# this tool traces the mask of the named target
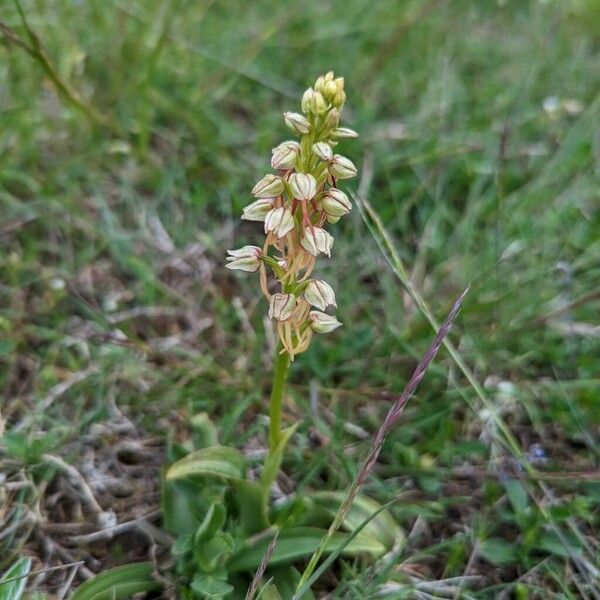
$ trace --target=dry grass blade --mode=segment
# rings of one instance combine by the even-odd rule
[[[254,576],[251,584],[245,597],[245,600],[253,600],[266,570],[277,543],[279,535],[279,531],[277,531],[267,548],[260,564]]]
[[[353,482],[328,531],[310,560],[301,578],[297,588],[297,593],[313,573],[317,564],[332,536],[338,529],[349,511],[356,496],[375,466],[385,440],[388,434],[398,421],[406,404],[413,395],[442,344],[459,312],[469,288],[466,288],[455,302],[443,323],[439,329],[431,345],[418,364],[411,378],[401,394],[395,401],[388,412],[384,421],[377,433],[369,452]]]

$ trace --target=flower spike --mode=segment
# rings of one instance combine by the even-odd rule
[[[326,281],[311,278],[319,254],[330,256],[334,240],[327,227],[349,213],[353,206],[347,195],[337,187],[339,181],[357,176],[357,169],[350,159],[332,152],[340,140],[355,138],[359,135],[354,130],[340,126],[340,118],[346,99],[344,79],[329,72],[319,77],[304,93],[301,100],[301,112],[284,112],[284,123],[301,139],[284,141],[272,149],[271,166],[277,172],[265,175],[251,190],[255,200],[243,209],[242,220],[263,222],[266,236],[263,247],[249,246],[229,251],[226,265],[228,269],[259,273],[260,287],[269,302],[268,317],[274,320],[283,349],[291,358],[307,349],[314,333],[329,333],[342,325],[337,318],[323,311],[337,307],[334,290]]]

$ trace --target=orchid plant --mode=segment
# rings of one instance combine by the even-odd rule
[[[301,104],[302,113],[284,112],[284,122],[301,139],[284,141],[272,150],[271,165],[277,172],[267,174],[251,189],[255,200],[243,209],[242,219],[264,223],[265,240],[262,247],[249,245],[228,252],[226,268],[259,273],[260,287],[269,304],[268,315],[275,323],[280,342],[275,363],[274,379],[270,403],[270,448],[273,452],[281,440],[281,407],[285,382],[290,362],[309,347],[313,333],[329,333],[342,325],[337,318],[324,311],[337,307],[334,290],[326,281],[311,278],[319,255],[330,257],[334,239],[326,228],[351,211],[352,204],[347,195],[338,188],[338,182],[356,176],[358,170],[348,158],[334,152],[339,140],[359,136],[354,130],[340,126],[340,115],[345,102],[344,79],[329,71],[304,92]]]

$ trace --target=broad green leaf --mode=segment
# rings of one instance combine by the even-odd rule
[[[15,562],[5,573],[0,580],[0,600],[19,600],[25,589],[27,581],[27,576],[31,567],[31,559],[27,557],[23,557]]]
[[[316,550],[327,531],[323,529],[307,527],[297,527],[282,531],[279,537],[269,564],[273,567],[280,565],[289,564],[301,558],[309,556]],[[231,571],[254,571],[260,564],[269,544],[272,539],[271,535],[262,538],[254,543],[249,543],[233,555],[226,567]],[[344,551],[344,555],[355,555],[366,554],[377,557],[385,553],[385,546],[376,539],[361,533],[349,542]],[[348,533],[335,533],[327,546],[326,552],[332,552],[351,537]]]
[[[309,592],[312,586],[331,564],[336,560],[338,556],[342,555],[347,547],[363,530],[371,521],[395,502],[395,499],[378,508],[378,510],[368,516],[361,524],[356,527],[343,543],[342,543],[334,550],[327,557],[297,591],[295,594],[296,597],[302,597],[305,593]]]
[[[191,476],[205,476],[218,477],[228,479],[238,479],[243,478],[246,464],[245,460],[242,454],[234,448],[223,446],[212,446],[192,452],[172,465],[168,470],[166,476],[167,480],[173,480],[185,478]]]
[[[240,515],[241,524],[244,530],[249,536],[269,528],[269,523],[267,516],[267,508],[262,486],[257,482],[241,479],[232,482],[235,493],[235,499]]]
[[[269,452],[267,456],[261,478],[261,484],[264,490],[265,502],[265,506],[267,501],[271,486],[275,480],[279,471],[286,446],[298,427],[299,423],[296,423],[282,431],[281,439],[273,452]]]
[[[373,537],[381,542],[388,549],[403,540],[404,533],[387,509],[381,510],[382,506],[379,502],[364,496],[358,495],[355,499],[343,522],[343,528],[351,532],[365,522],[372,514],[379,513],[364,526],[364,534]],[[309,496],[315,503],[327,509],[333,518],[346,496],[345,492],[315,492]]]
[[[191,586],[194,591],[209,597],[216,596],[220,596],[228,593],[233,590],[233,586],[223,579],[219,579],[209,575],[198,575],[192,581]]]
[[[79,586],[69,600],[124,600],[138,593],[149,592],[160,588],[162,586],[152,578],[153,564],[149,562],[143,562],[116,567],[103,572]]]
[[[199,519],[194,510],[194,502],[187,492],[181,482],[171,482],[163,481],[162,488],[162,504],[164,524],[167,531],[173,535],[178,536],[189,534],[197,528],[199,524]]]
[[[489,562],[495,565],[504,565],[514,563],[518,558],[517,548],[512,544],[501,538],[489,538],[480,542],[479,554]]]

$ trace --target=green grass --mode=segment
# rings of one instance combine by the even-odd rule
[[[139,427],[138,436],[183,436],[187,415],[208,410],[219,425],[223,442],[250,449],[265,443],[270,354],[255,277],[234,276],[223,268],[224,250],[259,240],[259,227],[238,221],[253,184],[267,169],[270,148],[289,136],[281,119],[282,110],[296,110],[303,88],[330,68],[347,78],[347,123],[362,134],[343,149],[369,177],[360,188],[376,211],[415,288],[440,320],[467,283],[473,285],[451,339],[524,453],[541,444],[548,457],[538,472],[559,474],[539,482],[528,478],[460,368],[443,349],[397,429],[389,438],[367,493],[383,502],[400,495],[392,510],[410,536],[394,561],[369,566],[348,562],[322,580],[340,598],[370,598],[382,584],[392,597],[438,597],[463,574],[463,597],[496,598],[504,591],[517,597],[597,598],[599,479],[598,475],[600,233],[598,160],[600,11],[595,0],[468,2],[205,2],[23,0],[22,7],[59,76],[107,121],[99,124],[58,95],[37,61],[14,45],[0,46],[0,382],[7,435],[0,451],[0,573],[22,553],[37,557],[35,568],[68,562],[44,546],[43,523],[61,518],[51,498],[61,491],[40,458],[50,452],[79,467],[93,426],[115,420],[115,406]],[[335,228],[335,253],[318,271],[335,287],[343,329],[319,338],[293,365],[286,423],[305,417],[284,464],[289,487],[347,488],[369,443],[353,435],[349,423],[373,433],[434,335],[429,324],[411,300],[356,210]],[[27,33],[12,2],[4,1],[0,19],[26,41]],[[115,544],[92,564],[92,571],[119,561]],[[74,559],[89,559],[89,548],[73,548],[57,537]],[[85,376],[52,399],[58,385],[83,372]],[[40,581],[40,591],[56,592],[63,579]],[[318,397],[317,415],[310,409],[310,391]]]

